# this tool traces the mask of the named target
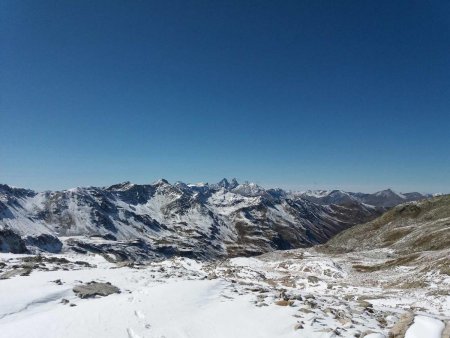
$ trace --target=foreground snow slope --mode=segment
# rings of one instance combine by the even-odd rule
[[[193,270],[185,271],[179,279],[174,273],[182,268],[172,268],[170,262],[165,269],[172,274],[170,279],[164,278],[164,273],[160,269],[166,265],[160,263],[156,269],[150,268],[137,270],[128,268],[113,269],[106,262],[95,269],[68,271],[38,271],[27,277],[20,277],[1,281],[0,294],[0,330],[2,337],[44,337],[48,338],[73,337],[159,337],[296,337],[292,327],[292,321],[286,313],[294,313],[293,307],[284,311],[274,311],[275,305],[263,308],[255,307],[250,301],[253,295],[244,295],[236,299],[227,298],[229,283],[221,280],[202,280],[197,278],[204,276],[203,272],[197,272],[194,265]],[[72,287],[82,281],[108,281],[120,288],[123,293],[98,299],[79,299],[73,294]],[[76,306],[63,305],[60,301],[64,298]],[[61,279],[64,285],[58,285],[51,281]]]
[[[271,308],[255,308],[249,301],[250,296],[234,300],[223,299],[222,294],[226,285],[219,281],[171,281],[164,284],[160,283],[150,286],[146,286],[138,281],[143,276],[135,276],[127,280],[122,279],[116,274],[102,274],[98,276],[90,274],[81,274],[89,279],[103,277],[125,288],[131,288],[130,292],[93,300],[76,300],[66,294],[70,289],[57,293],[42,280],[32,287],[42,295],[29,294],[32,304],[2,319],[0,327],[5,337],[127,337],[216,337],[294,337],[295,333],[292,329],[292,323],[283,312],[274,312]],[[66,296],[78,306],[72,307],[61,305],[57,296]],[[71,283],[71,273],[61,275]]]
[[[313,250],[296,250],[274,253],[252,258],[239,258],[210,262],[201,262],[185,258],[177,258],[138,265],[106,262],[102,256],[73,254],[36,256],[0,254],[0,332],[2,337],[71,338],[85,337],[106,338],[122,337],[143,338],[221,337],[225,338],[272,337],[300,337],[304,338],[335,337],[385,338],[394,329],[411,338],[439,338],[450,317],[450,277],[438,272],[424,276],[427,286],[404,289],[388,286],[398,278],[405,278],[413,273],[410,268],[400,267],[393,276],[392,270],[382,274],[359,272],[351,268],[354,261],[363,261],[368,264],[385,260],[386,252],[376,251],[359,254],[326,256]],[[90,281],[109,282],[120,289],[122,293],[100,298],[79,299],[72,291],[73,287]],[[406,314],[408,319],[399,328],[400,318]],[[419,336],[425,330],[434,336]]]

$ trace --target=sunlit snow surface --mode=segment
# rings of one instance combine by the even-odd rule
[[[405,338],[421,338],[425,337],[430,338],[440,338],[442,332],[444,328],[444,325],[442,321],[432,318],[427,316],[419,315],[415,317],[414,322],[411,326],[406,333]]]
[[[422,315],[417,315],[407,334],[406,338],[439,338],[445,322],[449,317],[449,297],[426,298],[422,291],[402,293],[386,292],[375,286],[354,284],[344,263],[305,251],[295,251],[291,254],[276,254],[255,258],[238,258],[217,262],[201,262],[184,258],[177,258],[132,267],[122,266],[105,261],[102,256],[69,254],[48,256],[68,259],[70,262],[83,261],[90,263],[93,267],[71,264],[46,263],[34,269],[29,276],[16,276],[0,281],[0,337],[25,337],[65,338],[77,337],[140,338],[223,337],[231,338],[268,337],[351,337],[364,333],[370,338],[386,338],[390,328],[404,311],[414,305],[421,308]],[[109,282],[120,288],[121,293],[101,298],[80,299],[72,291],[73,286],[91,281]],[[3,273],[22,264],[24,255],[0,254],[0,261],[5,263]],[[363,295],[373,303],[373,311],[364,310]],[[279,305],[283,297],[290,300],[288,306]],[[64,298],[69,304],[61,303]],[[41,271],[42,267],[50,271]]]

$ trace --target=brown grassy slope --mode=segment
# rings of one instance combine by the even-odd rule
[[[446,249],[450,248],[450,195],[445,195],[418,202],[412,202],[400,205],[392,209],[373,221],[353,227],[338,234],[319,249],[323,251],[336,253],[389,247],[402,254],[425,251]]]

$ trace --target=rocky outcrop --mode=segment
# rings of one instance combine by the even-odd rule
[[[445,327],[442,333],[442,338],[450,338],[450,321],[448,321],[445,323]]]
[[[79,297],[83,299],[84,298],[92,298],[98,296],[102,297],[110,295],[116,293],[120,293],[120,289],[110,283],[102,283],[93,281],[86,284],[75,286],[72,291]]]
[[[407,330],[412,324],[414,320],[414,314],[411,312],[405,312],[394,325],[389,332],[388,338],[404,338]]]
[[[26,247],[25,243],[20,236],[13,231],[9,229],[2,229],[4,230],[0,230],[0,252],[4,252],[19,253],[17,254],[23,253],[27,253],[28,251]]]
[[[48,234],[41,234],[36,236],[29,236],[25,237],[24,242],[27,247],[33,247],[38,249],[44,251],[52,253],[60,253],[63,245],[61,241],[55,236]]]

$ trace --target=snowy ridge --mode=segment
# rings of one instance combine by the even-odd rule
[[[310,190],[303,192],[297,193],[297,195],[320,204],[334,204],[357,203],[365,204],[369,206],[390,208],[402,203],[419,200],[432,197],[430,194],[421,194],[416,192],[408,193],[399,193],[387,188],[386,190],[379,191],[372,194],[349,192],[338,190]]]

